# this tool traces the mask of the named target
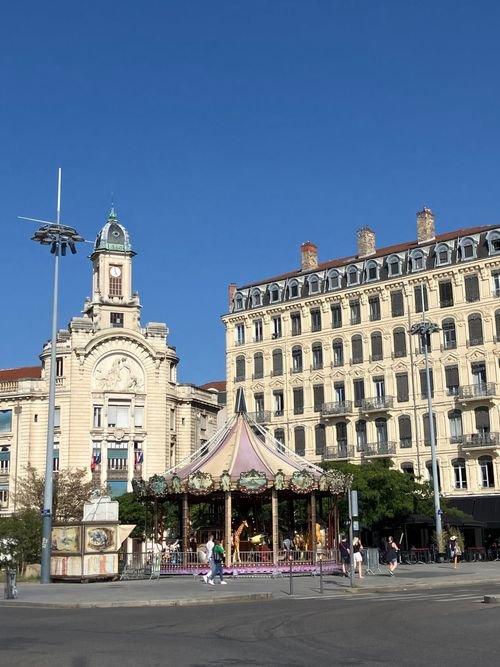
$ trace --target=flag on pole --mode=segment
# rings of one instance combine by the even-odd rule
[[[144,456],[142,451],[136,451],[135,454],[135,464],[142,464],[143,462]]]

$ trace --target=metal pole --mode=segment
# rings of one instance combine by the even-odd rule
[[[55,251],[54,268],[51,347],[49,381],[48,418],[45,479],[44,486],[44,502],[42,512],[42,539],[41,572],[40,583],[45,584],[50,583],[50,563],[53,495],[53,459],[54,437],[55,393],[56,367],[57,323],[59,263],[59,241],[56,241]],[[59,172],[59,191],[60,189],[60,170]],[[60,193],[58,193],[58,203],[60,200]]]
[[[348,490],[348,501],[349,523],[349,540],[350,562],[350,587],[353,587],[353,579],[354,575],[353,571],[354,569],[353,554],[353,523],[352,508],[351,487]]]
[[[428,341],[430,337],[430,333],[426,333],[422,335],[422,341],[424,346],[425,368],[426,374],[427,396],[429,424],[429,432],[431,444],[431,456],[434,500],[436,535],[438,553],[442,548],[442,528],[440,502],[438,476],[437,468],[436,449],[434,423],[432,408],[432,402],[429,365],[428,356]]]
[[[292,556],[290,556],[289,559],[289,591],[290,596],[293,595],[293,582],[292,563]]]

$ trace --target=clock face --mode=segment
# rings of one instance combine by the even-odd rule
[[[117,278],[121,275],[121,271],[120,267],[116,266],[112,266],[110,269],[110,275],[115,278]]]

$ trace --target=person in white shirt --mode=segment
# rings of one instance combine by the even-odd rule
[[[207,559],[210,569],[210,575],[204,575],[203,578],[204,582],[208,584],[208,578],[213,579],[215,575],[215,563],[213,558],[214,540],[214,535],[210,533],[208,540],[206,544],[207,555]]]

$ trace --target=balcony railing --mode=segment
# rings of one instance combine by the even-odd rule
[[[367,444],[362,451],[363,458],[382,457],[395,455],[396,451],[396,443],[387,441],[388,442],[373,443]]]
[[[487,397],[494,397],[496,394],[496,383],[481,383],[479,384],[467,385],[459,387],[458,396],[459,400],[476,399]]]
[[[410,437],[406,438],[400,438],[399,445],[400,448],[402,449],[411,448],[412,446],[412,438]]]
[[[393,396],[387,396],[385,397],[379,397],[368,399],[362,399],[360,402],[360,406],[361,410],[367,412],[380,411],[384,411],[393,407]]]
[[[303,371],[303,366],[301,365],[299,366],[293,367],[290,369],[290,373],[292,374],[296,374],[304,372]]]
[[[328,460],[349,459],[354,457],[354,447],[352,446],[344,445],[346,446],[327,447],[323,455],[323,460]]]
[[[352,401],[348,400],[344,401],[340,401],[336,402],[324,403],[321,408],[321,416],[334,416],[350,414],[353,412],[353,406]]]
[[[479,433],[462,435],[461,449],[488,448],[496,447],[500,446],[500,433],[495,433],[491,432],[489,433]]]
[[[254,421],[258,423],[267,423],[271,421],[271,411],[264,410],[262,411],[248,413],[249,417]]]
[[[484,338],[482,337],[477,337],[479,338],[474,338],[466,340],[467,347],[478,346],[483,345],[484,343]]]

